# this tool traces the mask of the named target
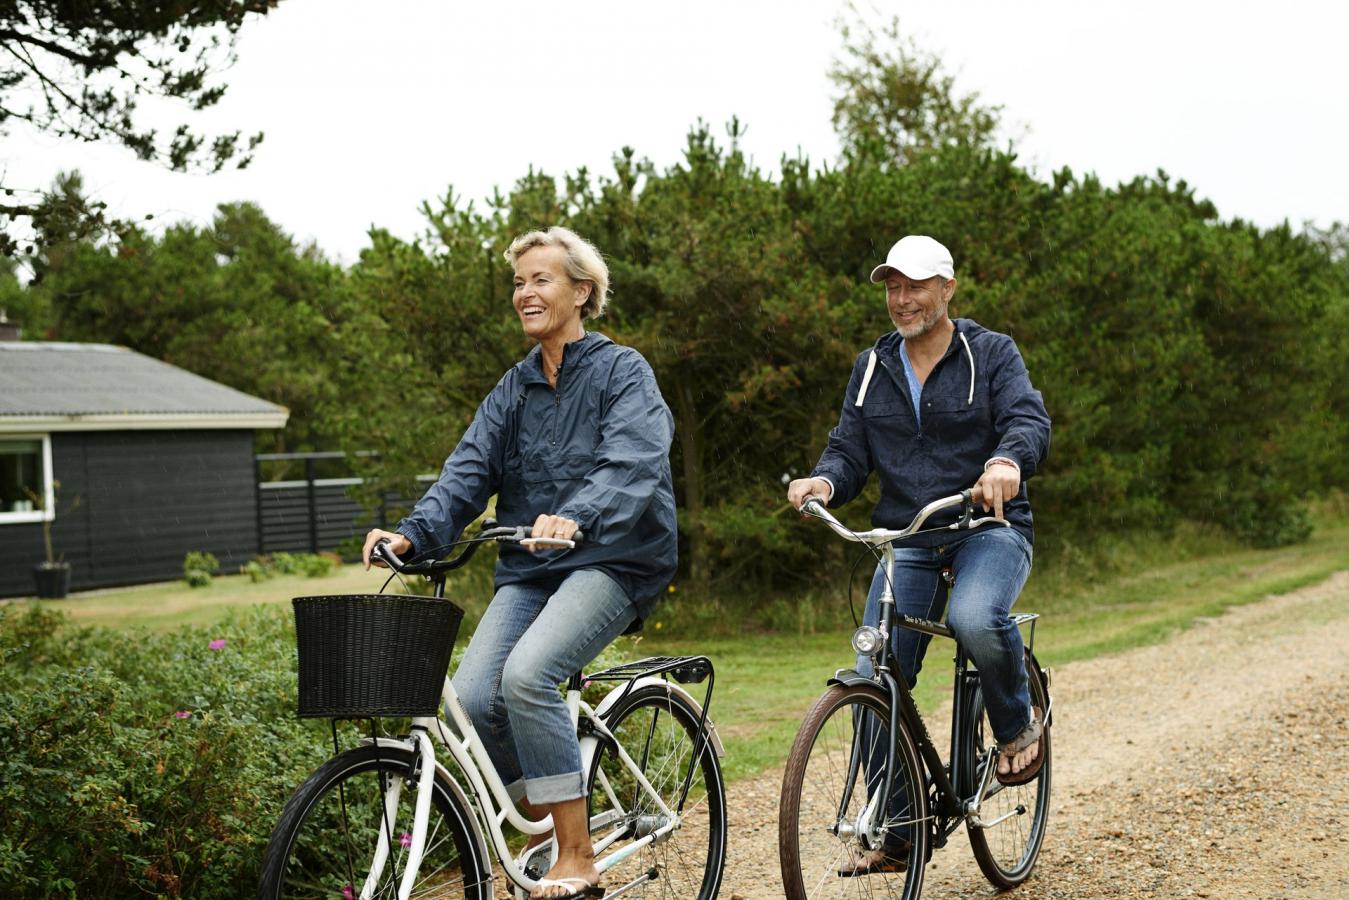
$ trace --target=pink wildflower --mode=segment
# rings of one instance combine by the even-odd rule
[[[412,836],[407,832],[403,832],[399,837],[400,845],[404,848],[409,848],[412,842]]]
[[[227,643],[226,639],[216,639],[209,642],[208,646],[210,650],[217,651],[223,649]]]
[[[174,713],[175,718],[182,719],[188,718],[192,715],[191,711],[187,710],[179,710]]]
[[[355,894],[353,886],[349,883],[343,886],[342,893],[343,900],[355,900]]]

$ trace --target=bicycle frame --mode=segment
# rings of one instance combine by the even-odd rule
[[[601,874],[648,846],[660,842],[681,825],[681,814],[695,769],[708,748],[719,757],[725,755],[719,737],[706,714],[713,682],[701,704],[680,685],[655,676],[670,672],[681,682],[681,672],[702,672],[695,678],[712,677],[711,663],[704,657],[658,659],[664,664],[641,669],[628,666],[596,674],[596,678],[619,671],[629,674],[594,708],[582,700],[579,674],[569,681],[565,701],[574,731],[584,719],[586,727],[579,738],[582,772],[589,772],[602,743],[608,742],[617,758],[667,822],[612,853],[604,852],[622,835],[615,833],[594,845],[595,865]],[[537,835],[552,830],[551,816],[532,821],[519,813],[464,708],[450,678],[445,677],[441,701],[450,723],[436,716],[414,717],[407,739],[374,737],[365,742],[414,752],[418,792],[405,869],[398,896],[402,900],[409,898],[425,852],[433,780],[438,771],[478,819],[474,837],[483,861],[490,859],[484,833],[510,882],[529,891],[537,884],[524,869],[525,854],[519,861],[512,857],[502,826],[507,823],[524,834]],[[692,754],[676,810],[670,808],[603,721],[603,714],[635,688],[655,683],[700,711],[700,738]],[[397,806],[403,779],[397,779],[385,789],[385,826],[380,832],[370,870],[359,897],[367,900],[380,879],[394,841],[390,818]],[[482,542],[480,538],[455,560],[424,574],[433,582],[433,597],[444,598],[445,572],[464,564]],[[468,795],[437,759],[432,734],[441,743],[469,783]],[[623,805],[601,769],[596,778],[613,808],[603,816],[610,822],[622,818]],[[524,544],[522,528],[496,528],[494,522],[489,532],[507,533]],[[659,876],[654,868],[642,877],[609,893],[613,897],[637,883]],[[571,540],[529,539],[543,546],[573,547]],[[382,556],[398,573],[413,571],[408,567]],[[605,822],[591,821],[591,831]]]
[[[874,529],[867,532],[852,532],[812,498],[802,505],[802,511],[822,519],[837,533],[850,540],[871,546],[882,554],[885,577],[879,604],[880,616],[877,628],[883,639],[874,657],[875,676],[869,677],[843,669],[829,683],[878,683],[888,695],[890,713],[889,734],[896,735],[902,723],[911,735],[935,790],[937,803],[933,813],[942,821],[936,846],[940,846],[961,822],[968,820],[971,827],[990,827],[1002,820],[984,823],[977,816],[984,800],[1001,790],[1001,784],[992,779],[993,750],[985,754],[983,773],[975,792],[963,799],[952,775],[965,769],[960,731],[967,717],[972,692],[968,684],[968,659],[957,641],[956,670],[951,731],[951,761],[949,769],[942,759],[908,688],[894,672],[891,645],[893,630],[899,627],[955,640],[954,632],[943,623],[898,613],[892,587],[894,572],[894,543],[919,532],[926,520],[939,511],[960,505],[964,509],[959,521],[937,530],[972,529],[992,522],[1007,528],[1007,521],[993,517],[974,519],[969,491],[929,503],[904,530]],[[877,843],[883,830],[885,800],[893,791],[896,745],[893,739],[887,748],[884,777],[853,828]],[[861,763],[860,732],[854,735],[854,744],[836,821],[843,824]],[[1032,631],[1028,647],[1033,649],[1035,614],[1018,614],[1012,618],[1018,626],[1030,622]]]
[[[420,771],[414,771],[419,791],[404,876],[399,889],[400,900],[409,897],[424,853],[429,817],[432,782],[438,770],[450,784],[458,784],[436,758],[432,735],[445,748],[469,784],[467,796],[460,790],[462,801],[475,796],[478,803],[466,805],[479,816],[477,839],[484,859],[489,859],[483,839],[484,832],[509,881],[529,891],[536,883],[524,870],[523,860],[512,857],[503,829],[504,822],[527,834],[543,834],[552,828],[551,817],[532,821],[519,813],[465,711],[451,682],[447,677],[441,699],[454,730],[440,717],[414,717],[409,738],[375,738],[376,745],[416,751]],[[602,873],[649,845],[660,842],[681,825],[683,796],[677,809],[670,808],[602,720],[602,713],[632,688],[655,682],[670,692],[680,694],[697,709],[703,707],[684,688],[653,676],[635,678],[612,689],[595,709],[581,699],[580,686],[570,685],[565,699],[574,727],[584,719],[589,731],[580,739],[582,771],[589,771],[602,742],[609,741],[621,763],[668,821],[620,850],[606,854],[607,849],[618,837],[617,833],[595,845],[596,868]],[[381,876],[393,842],[391,826],[381,830],[369,875],[359,896],[367,899]],[[719,738],[709,721],[705,729],[703,746],[691,756],[690,765],[695,765],[707,746],[720,757],[723,753]],[[386,810],[395,810],[403,782],[395,780],[386,790]],[[614,808],[622,810],[622,805],[601,770],[598,782]],[[591,828],[605,823],[592,821]]]

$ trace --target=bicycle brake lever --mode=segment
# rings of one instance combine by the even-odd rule
[[[972,499],[972,491],[968,489],[961,492],[962,502],[962,510],[960,518],[950,526],[954,530],[970,528],[974,512],[974,505]]]

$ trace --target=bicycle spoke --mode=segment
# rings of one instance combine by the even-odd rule
[[[725,836],[725,810],[719,775],[710,747],[695,754],[697,714],[656,687],[636,690],[610,717],[609,726],[663,803],[679,818],[672,822],[609,748],[598,754],[591,770],[590,815],[622,811],[621,817],[602,831],[610,841],[606,854],[623,849],[626,843],[665,829],[658,841],[646,845],[606,872],[606,879],[624,885],[654,866],[660,875],[656,880],[636,884],[628,895],[635,898],[713,898],[719,885]],[[676,812],[691,762],[697,763],[683,809]]]

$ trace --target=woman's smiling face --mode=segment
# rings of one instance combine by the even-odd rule
[[[516,259],[515,268],[513,303],[526,335],[540,342],[556,339],[574,339],[580,330],[581,310],[592,288],[589,282],[576,282],[568,276],[565,268],[566,250],[559,246],[538,246],[527,250]]]

